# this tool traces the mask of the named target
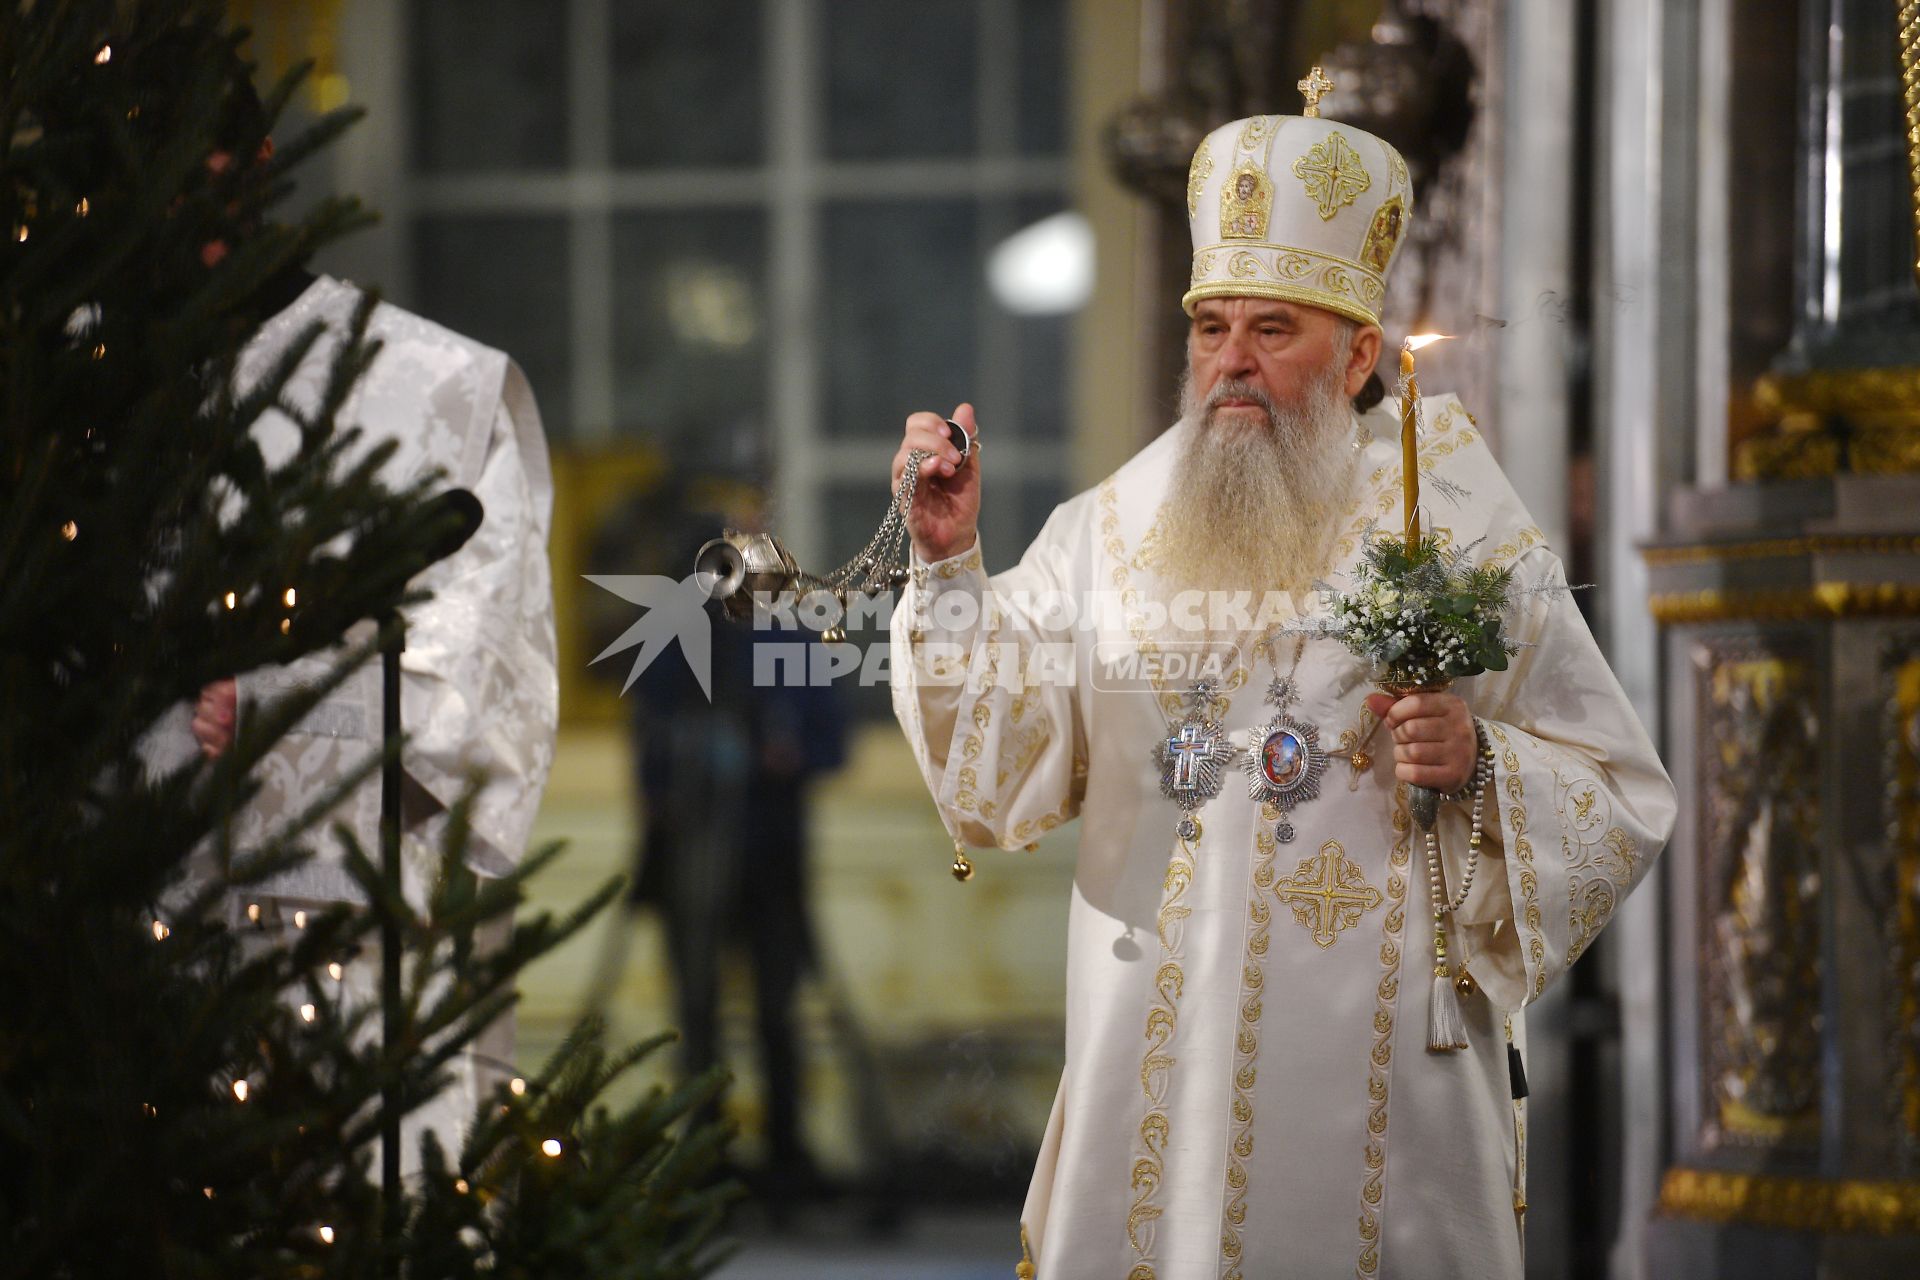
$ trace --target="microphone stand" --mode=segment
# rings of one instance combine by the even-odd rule
[[[401,657],[405,650],[405,621],[396,609],[381,617],[379,638],[382,672],[382,743],[380,838],[380,876],[386,900],[380,920],[382,1053],[385,1060],[380,1141],[382,1200],[382,1273],[397,1279],[401,1272],[400,1238],[406,1221],[400,1173],[402,1146],[400,1091],[394,1076],[396,1050],[402,1035],[401,929],[398,911],[405,909],[401,857],[402,771]],[[457,552],[476,531],[485,516],[481,503],[467,490],[453,488],[431,501],[447,528],[427,559],[430,565]]]
[[[383,1216],[383,1274],[399,1276],[398,1242],[404,1223],[400,1176],[401,1152],[401,1112],[393,1058],[401,1033],[401,939],[395,904],[403,899],[400,847],[402,786],[401,737],[401,656],[405,648],[405,623],[396,610],[384,615],[379,629],[382,671],[383,747],[380,824],[380,874],[387,901],[380,919],[382,1042],[387,1074],[382,1089],[381,1164]]]

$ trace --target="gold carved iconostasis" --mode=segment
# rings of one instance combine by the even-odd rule
[[[1920,1254],[1920,828],[1915,815],[1920,629],[1920,5],[1835,1],[1789,7],[1737,3],[1715,27],[1702,115],[1716,127],[1700,141],[1699,256],[1694,285],[1698,425],[1693,484],[1670,495],[1664,533],[1645,551],[1652,611],[1664,630],[1667,747],[1685,807],[1674,844],[1668,928],[1670,1159],[1648,1252],[1655,1270],[1754,1275],[1894,1274]]]

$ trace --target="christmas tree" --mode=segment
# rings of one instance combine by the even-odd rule
[[[312,687],[249,716],[220,758],[152,773],[140,751],[155,721],[215,679],[334,648],[358,621],[391,616],[448,533],[426,485],[395,491],[380,481],[387,448],[361,449],[338,409],[374,352],[360,339],[344,345],[293,457],[270,465],[250,433],[318,335],[306,333],[258,385],[234,387],[236,360],[296,266],[367,217],[353,201],[334,200],[280,221],[293,170],[352,123],[338,112],[271,153],[258,145],[296,86],[298,72],[259,99],[220,6],[203,0],[30,0],[0,6],[6,148],[0,192],[0,989],[0,1277],[693,1276],[707,1272],[725,1193],[710,1186],[725,1135],[683,1123],[720,1088],[713,1078],[612,1109],[605,1088],[661,1042],[611,1052],[595,1022],[584,1023],[537,1076],[488,1098],[457,1151],[421,1140],[422,1173],[384,1203],[374,1160],[384,1121],[435,1095],[445,1065],[511,1002],[515,975],[610,900],[612,884],[566,919],[521,921],[504,951],[475,947],[476,930],[513,913],[524,881],[556,853],[540,850],[513,877],[483,881],[464,870],[458,811],[429,902],[417,911],[385,888],[364,850],[344,851],[373,906],[318,914],[286,945],[263,946],[227,923],[231,897],[344,835],[304,822],[259,848],[229,848],[223,821],[251,796],[250,767],[329,690]],[[405,983],[393,1045],[382,1049],[379,1011],[342,1005],[330,966],[374,937],[385,920],[403,938]]]

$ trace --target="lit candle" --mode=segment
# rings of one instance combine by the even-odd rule
[[[1402,422],[1401,435],[1402,455],[1404,532],[1406,549],[1409,555],[1413,553],[1419,534],[1417,440],[1417,387],[1413,344],[1410,336],[1404,344],[1400,356],[1400,367],[1402,398]]]
[[[1409,336],[1404,341],[1400,357],[1400,369],[1402,388],[1402,429],[1403,503],[1405,522],[1405,545],[1410,556],[1415,551],[1420,535],[1420,523],[1418,511],[1419,488],[1417,448],[1418,410],[1418,391],[1415,370],[1414,352],[1421,347],[1442,339],[1448,335],[1429,333]]]

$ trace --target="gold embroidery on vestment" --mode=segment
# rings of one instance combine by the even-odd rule
[[[1279,813],[1271,803],[1263,808],[1263,823],[1256,835],[1257,850],[1249,890],[1238,1022],[1235,1039],[1230,1110],[1230,1136],[1225,1177],[1227,1186],[1221,1233],[1220,1280],[1242,1280],[1243,1245],[1240,1232],[1245,1223],[1250,1178],[1246,1164],[1254,1150],[1254,1089],[1257,1076],[1256,1065],[1271,911],[1265,896],[1275,883],[1274,860],[1278,845],[1271,824]]]
[[[1220,200],[1219,230],[1222,239],[1264,240],[1267,235],[1274,195],[1271,180],[1261,167],[1248,160],[1233,171],[1222,188]]]
[[[1401,506],[1403,489],[1396,456],[1395,465],[1376,468],[1366,480],[1371,492],[1346,516],[1347,527],[1336,540],[1335,547],[1340,558],[1353,556],[1370,528],[1383,524],[1395,526],[1404,521]],[[1437,461],[1471,445],[1480,438],[1476,428],[1458,428],[1453,404],[1449,403],[1421,437],[1418,467],[1423,472],[1431,471]],[[1518,553],[1513,543],[1498,549],[1488,557],[1488,565],[1498,564],[1504,554],[1509,557]],[[1529,547],[1541,541],[1538,529],[1527,529],[1515,537]]]
[[[1249,118],[1239,134],[1235,148],[1240,151],[1250,151],[1260,143],[1268,139],[1275,131],[1279,118],[1270,114]]]
[[[1361,868],[1346,858],[1342,845],[1331,839],[1322,846],[1320,852],[1302,859],[1294,874],[1275,881],[1275,898],[1292,906],[1296,921],[1309,929],[1317,946],[1331,948],[1340,933],[1358,924],[1363,913],[1379,906],[1382,900],[1381,892],[1367,883]]]
[[[1208,142],[1203,139],[1190,164],[1186,196],[1188,213],[1190,218],[1196,214],[1198,201],[1207,178],[1211,175],[1213,164]]]
[[[1639,857],[1632,839],[1623,828],[1613,824],[1613,802],[1610,793],[1591,779],[1569,779],[1557,765],[1552,771],[1560,798],[1559,813],[1564,832],[1562,839],[1563,853],[1568,871],[1569,928],[1568,965],[1581,956],[1633,884]]]
[[[975,812],[991,819],[994,811],[991,801],[983,802],[978,794],[978,769],[971,763],[956,771],[955,807],[964,812]],[[993,709],[986,701],[975,703],[971,717],[974,727],[961,744],[961,758],[966,761],[977,761],[984,750],[984,736],[992,721]],[[982,688],[990,691],[995,685],[1000,657],[1000,648],[998,640],[988,640],[987,645],[987,659]]]
[[[1147,1280],[1154,1276],[1152,1225],[1164,1211],[1155,1199],[1164,1177],[1164,1158],[1170,1138],[1170,1118],[1164,1106],[1175,1057],[1169,1050],[1178,1030],[1178,1003],[1184,989],[1184,973],[1179,962],[1182,953],[1183,925],[1191,910],[1182,903],[1195,871],[1190,845],[1179,840],[1167,872],[1157,924],[1162,956],[1154,978],[1155,997],[1146,1017],[1145,1035],[1148,1045],[1141,1062],[1140,1077],[1146,1109],[1138,1131],[1138,1143],[1131,1181],[1134,1197],[1127,1218],[1127,1235],[1136,1257],[1135,1273]]]
[[[1410,180],[1406,163],[1397,150],[1388,147],[1387,152],[1390,172],[1389,190],[1410,191]]]
[[[1386,896],[1387,902],[1380,953],[1382,974],[1376,988],[1375,1033],[1367,1063],[1369,1108],[1363,1149],[1363,1176],[1360,1193],[1358,1276],[1369,1277],[1377,1274],[1381,1245],[1381,1218],[1384,1210],[1386,1151],[1394,1026],[1397,1003],[1412,827],[1405,801],[1405,786],[1396,786],[1393,819],[1394,839],[1390,848]]]
[[[1127,1217],[1127,1235],[1136,1259],[1128,1280],[1157,1280],[1153,1225],[1164,1212],[1156,1197],[1164,1179],[1164,1160],[1171,1138],[1171,1120],[1164,1106],[1176,1057],[1170,1050],[1178,1030],[1178,1005],[1184,990],[1184,971],[1181,964],[1184,923],[1192,911],[1184,900],[1197,871],[1191,843],[1177,839],[1163,882],[1163,896],[1155,924],[1161,951],[1144,1032],[1148,1045],[1142,1059],[1140,1077],[1146,1109],[1139,1126],[1130,1185],[1134,1195]],[[1128,610],[1129,626],[1142,653],[1153,651],[1143,622],[1131,608],[1137,597],[1130,581],[1128,551],[1119,531],[1116,490],[1111,479],[1101,486],[1098,497],[1103,548],[1113,561],[1112,580]],[[1215,717],[1225,717],[1228,693],[1246,682],[1244,665],[1229,678],[1215,702]],[[1164,705],[1170,697],[1177,711],[1181,698],[1164,690],[1157,666],[1152,681],[1156,700]]]
[[[1537,998],[1544,990],[1546,975],[1542,917],[1538,901],[1538,881],[1528,829],[1524,783],[1520,773],[1520,759],[1507,734],[1496,724],[1487,721],[1487,730],[1503,747],[1501,761],[1507,772],[1504,788],[1512,803],[1506,820],[1513,833],[1510,847],[1519,865],[1518,879],[1522,902],[1523,933],[1526,937],[1526,950],[1533,976],[1530,998]]]

